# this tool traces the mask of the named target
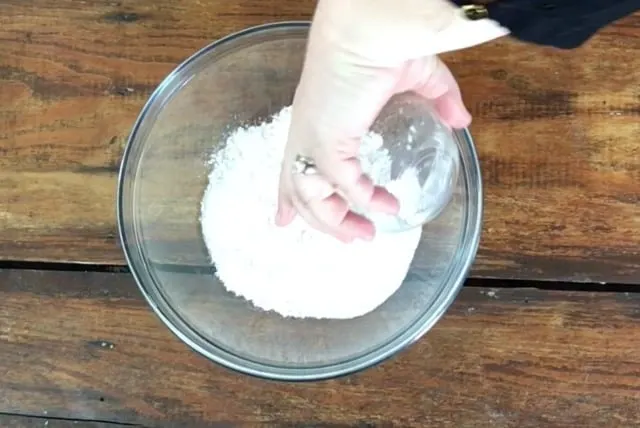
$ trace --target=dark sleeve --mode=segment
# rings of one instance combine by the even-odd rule
[[[566,49],[576,48],[585,42],[601,28],[640,9],[640,0],[510,0],[495,0],[485,5],[489,17],[510,30],[511,36],[526,42]],[[467,1],[453,0],[458,6],[466,6],[471,4]]]

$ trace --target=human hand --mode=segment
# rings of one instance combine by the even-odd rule
[[[394,94],[411,91],[431,100],[442,120],[453,128],[465,128],[472,119],[463,103],[457,83],[449,70],[435,55],[439,53],[476,45],[507,34],[507,30],[490,20],[472,21],[466,19],[460,10],[446,0],[319,0],[310,33],[302,75],[293,101],[291,126],[280,179],[279,198],[276,223],[283,227],[299,215],[313,227],[334,236],[344,242],[360,239],[371,240],[376,233],[371,221],[350,211],[350,204],[368,210],[394,214],[399,210],[398,201],[383,188],[375,186],[363,172],[357,159],[360,142],[384,105]],[[297,156],[313,160],[318,173],[307,175],[293,172]]]

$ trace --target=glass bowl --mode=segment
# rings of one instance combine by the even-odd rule
[[[423,227],[422,237],[403,284],[390,298],[375,310],[361,317],[343,320],[298,318],[287,318],[257,309],[245,300],[229,293],[217,278],[203,240],[200,222],[200,209],[210,170],[209,158],[231,129],[260,122],[290,104],[301,72],[309,23],[303,22],[284,22],[250,28],[219,40],[199,51],[179,66],[160,84],[143,109],[131,133],[124,155],[119,178],[117,206],[118,227],[127,262],[145,298],[158,316],[185,343],[214,362],[243,373],[269,379],[296,381],[327,379],[359,371],[386,359],[417,340],[435,324],[452,302],[460,289],[477,251],[481,229],[482,207],[481,179],[478,161],[470,135],[466,130],[452,134],[460,156],[450,200],[437,216]]]

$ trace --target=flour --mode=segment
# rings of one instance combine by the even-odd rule
[[[378,233],[372,242],[356,241],[348,245],[313,229],[298,217],[286,228],[277,227],[274,222],[277,204],[278,181],[291,115],[288,106],[269,121],[253,127],[236,129],[228,138],[224,147],[211,157],[212,170],[202,203],[201,221],[204,240],[218,277],[229,291],[250,301],[257,307],[267,311],[272,310],[284,316],[343,319],[355,318],[373,310],[386,301],[402,284],[421,237],[421,228],[395,233]],[[391,160],[382,146],[382,136],[370,134],[363,139],[360,157],[364,170],[378,184],[387,185],[391,192],[415,195],[419,190],[418,175],[409,171],[392,183],[391,176]],[[405,213],[415,211],[410,205],[420,202],[403,195]]]

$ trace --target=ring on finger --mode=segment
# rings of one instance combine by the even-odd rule
[[[295,158],[293,164],[292,173],[302,175],[314,175],[318,173],[317,167],[315,162],[312,158],[298,154]]]

